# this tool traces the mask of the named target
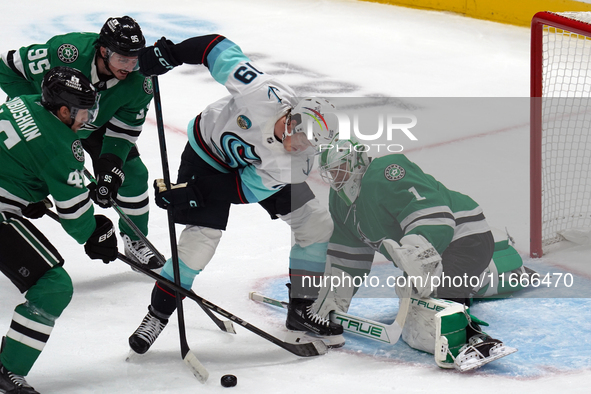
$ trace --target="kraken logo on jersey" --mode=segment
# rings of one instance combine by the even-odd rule
[[[221,136],[220,142],[222,146],[221,149],[214,143],[212,142],[218,154],[230,168],[243,168],[255,161],[261,161],[261,158],[256,154],[254,145],[249,144],[233,133],[227,132]]]
[[[396,181],[402,179],[405,175],[405,170],[400,165],[396,164],[392,164],[385,168],[384,174],[386,178],[387,179],[391,181]]]
[[[80,162],[84,162],[85,159],[84,152],[82,145],[80,140],[76,139],[73,143],[71,147],[72,152],[76,160]]]
[[[71,44],[63,44],[57,49],[58,57],[63,63],[72,63],[77,60],[79,53],[78,49],[73,45]]]
[[[239,115],[237,119],[237,123],[240,128],[245,130],[250,128],[252,125],[252,123],[249,118],[243,115]]]
[[[143,87],[146,94],[151,95],[153,92],[153,88],[152,81],[151,77],[145,77]]]

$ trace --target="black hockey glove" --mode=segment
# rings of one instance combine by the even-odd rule
[[[96,224],[96,228],[85,244],[84,246],[86,254],[92,259],[101,259],[106,264],[116,259],[118,255],[117,240],[113,224],[110,219],[103,215],[95,215]]]
[[[140,73],[146,76],[160,75],[164,74],[182,63],[177,61],[172,54],[171,47],[174,45],[172,41],[168,40],[164,36],[152,46],[141,49],[138,57]]]
[[[45,198],[44,200],[35,203],[31,203],[22,209],[22,214],[27,218],[34,219],[41,218],[47,211],[49,209],[53,207],[53,205],[49,199]]]
[[[111,206],[111,198],[115,200],[119,188],[124,181],[125,175],[121,169],[122,165],[122,161],[117,156],[110,154],[104,154],[99,159],[95,167],[97,181],[95,186],[89,186],[89,187],[93,201],[103,208],[107,208]]]
[[[189,182],[178,184],[171,184],[170,191],[166,186],[163,179],[157,179],[154,181],[155,197],[155,203],[161,208],[166,209],[170,206],[172,206],[174,210],[185,210],[190,208],[203,207],[204,203],[202,195],[194,182]]]

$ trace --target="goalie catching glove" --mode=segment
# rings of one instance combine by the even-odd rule
[[[161,208],[166,209],[170,206],[175,210],[185,210],[190,208],[203,207],[204,205],[203,199],[199,190],[194,182],[188,182],[177,184],[170,184],[170,191],[165,184],[163,179],[157,179],[154,181],[155,197],[155,203]]]
[[[411,234],[403,237],[400,241],[400,246],[396,241],[389,239],[383,241],[383,245],[391,257],[396,266],[404,271],[415,288],[419,297],[423,298],[427,297],[435,290],[432,286],[432,277],[441,277],[442,271],[441,257],[434,247],[422,235]]]

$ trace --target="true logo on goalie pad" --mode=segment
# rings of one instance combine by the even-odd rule
[[[343,326],[344,331],[353,332],[363,336],[370,337],[375,340],[379,340],[387,343],[391,343],[387,333],[383,327],[369,324],[369,323],[353,319],[350,317],[338,314],[338,312],[334,311],[334,316],[335,322]]]

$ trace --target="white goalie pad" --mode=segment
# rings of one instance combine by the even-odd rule
[[[462,304],[452,302],[446,308],[436,313],[434,317],[435,327],[435,337],[434,358],[437,365],[442,368],[455,368],[454,363],[446,361],[449,353],[449,346],[448,339],[442,335],[442,319],[446,316],[450,316],[457,313],[466,314],[466,306]],[[465,330],[465,327],[461,328]]]
[[[350,274],[340,269],[331,266],[325,274],[339,279],[338,284],[340,286],[332,286],[337,282],[327,281],[327,286],[323,286],[320,290],[318,297],[312,305],[312,311],[323,318],[328,318],[330,311],[338,311],[347,312],[349,308],[352,299],[355,292],[355,287],[353,284],[353,279]],[[330,255],[326,258],[330,265]]]
[[[402,339],[411,347],[435,355],[437,364],[438,349],[443,340],[447,345],[446,338],[441,336],[441,317],[458,313],[464,314],[465,305],[450,301],[434,298],[426,298],[422,299],[412,298],[402,333]],[[457,327],[458,331],[465,329],[465,325]],[[447,354],[446,350],[443,361]],[[399,292],[397,287],[397,293]]]
[[[389,239],[382,241],[386,250],[390,255],[397,267],[404,271],[415,288],[419,297],[422,298],[428,297],[435,289],[434,283],[436,284],[440,282],[431,280],[435,277],[439,278],[442,273],[441,257],[435,249],[424,237],[415,234],[411,234],[402,238],[400,246],[396,241]]]

